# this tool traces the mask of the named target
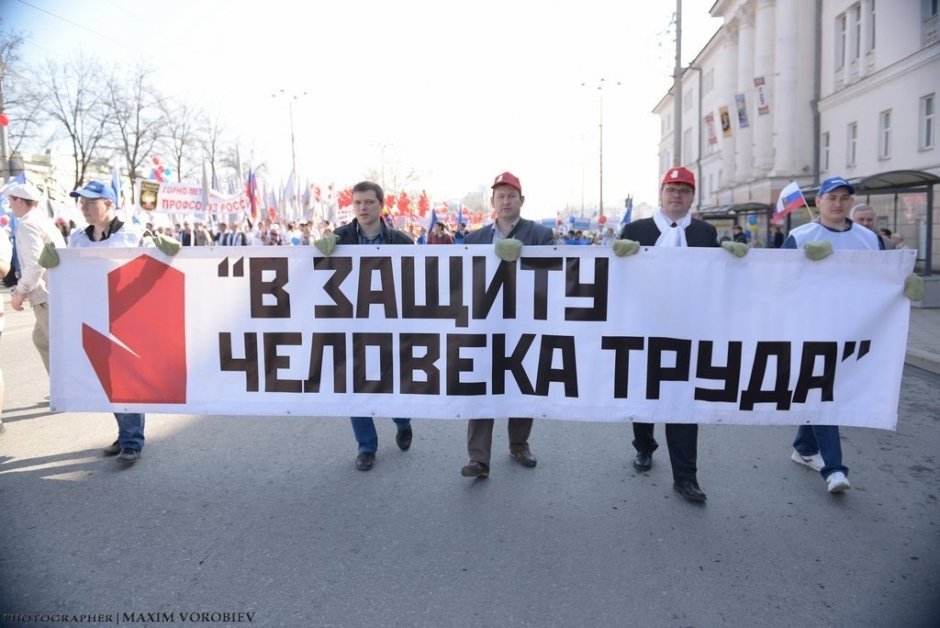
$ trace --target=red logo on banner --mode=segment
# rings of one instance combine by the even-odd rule
[[[142,255],[108,274],[109,338],[83,323],[82,330],[83,347],[111,403],[185,403],[187,378],[185,336],[184,274],[147,255]]]

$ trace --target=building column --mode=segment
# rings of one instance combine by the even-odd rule
[[[797,126],[798,116],[797,105],[799,90],[798,56],[797,51],[801,49],[798,37],[799,3],[786,0],[776,3],[775,23],[776,27],[775,50],[774,58],[776,63],[777,72],[771,105],[774,141],[774,164],[769,176],[793,177],[798,169],[796,149],[798,140]],[[802,78],[811,84],[810,74]]]
[[[747,4],[740,8],[737,17],[739,26],[738,35],[738,62],[735,95],[743,94],[746,102],[746,126],[742,127],[739,119],[735,144],[737,153],[735,177],[735,183],[745,183],[752,180],[754,130],[753,126],[756,116],[756,108],[754,104],[754,88],[753,83],[754,71],[755,41],[754,12],[751,5]],[[737,118],[737,101],[735,101],[735,115]]]
[[[722,28],[727,43],[722,47],[725,52],[727,65],[723,70],[724,75],[722,79],[719,93],[723,94],[725,99],[725,105],[728,109],[731,133],[731,137],[725,137],[721,127],[720,115],[718,131],[720,139],[722,174],[718,185],[719,189],[729,190],[733,188],[736,175],[737,148],[736,144],[739,131],[736,121],[737,114],[734,96],[737,83],[738,43],[737,20],[732,20]]]
[[[765,99],[769,105],[773,100],[775,80],[774,55],[774,0],[758,0],[756,4],[755,25],[755,78],[763,78]],[[773,168],[773,105],[768,114],[760,115],[757,87],[753,86],[754,97],[752,106],[754,133],[754,160],[756,177],[763,177]]]

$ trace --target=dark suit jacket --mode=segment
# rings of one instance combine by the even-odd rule
[[[359,244],[358,231],[358,221],[354,218],[350,223],[338,227],[334,232],[338,239],[337,244]],[[382,226],[383,240],[385,244],[413,244],[411,238],[404,233],[398,230],[389,228],[383,221]]]
[[[628,224],[623,228],[620,238],[634,240],[645,246],[654,246],[661,233],[652,218],[646,218]],[[689,247],[718,247],[717,230],[712,224],[692,218],[691,224],[685,230],[686,240]]]
[[[513,238],[520,240],[525,245],[553,245],[554,241],[552,230],[543,225],[521,218]],[[464,239],[464,244],[489,244],[493,242],[495,223],[490,223],[473,232],[467,234]]]

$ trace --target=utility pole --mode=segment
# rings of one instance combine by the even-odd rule
[[[683,103],[682,84],[682,77],[683,71],[681,59],[681,48],[682,0],[676,0],[675,26],[676,32],[676,45],[674,79],[674,102],[675,106],[673,131],[674,135],[672,166],[682,166],[682,157],[681,153],[682,143],[682,107]]]
[[[599,98],[598,102],[599,108],[599,200],[599,216],[604,216],[603,185],[603,92],[606,82],[605,78],[600,78],[596,85]],[[588,87],[588,83],[582,83],[581,87]],[[620,86],[621,82],[617,81],[615,85]],[[582,218],[583,216],[583,208],[582,210]]]

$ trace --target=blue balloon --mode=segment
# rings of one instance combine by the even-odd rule
[[[165,168],[163,172],[167,175],[171,175],[173,171],[169,168]]]
[[[291,238],[291,244],[295,246],[299,245],[301,240],[298,236],[295,236]]]
[[[576,220],[575,216],[571,215],[573,216],[569,216],[568,222],[573,225],[576,221]]]

